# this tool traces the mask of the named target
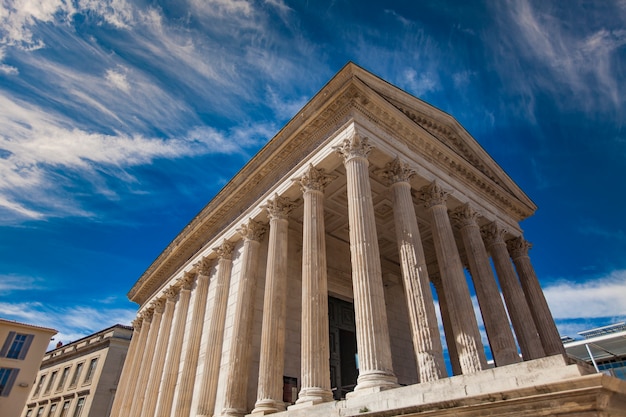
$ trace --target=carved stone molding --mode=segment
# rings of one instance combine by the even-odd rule
[[[285,197],[282,197],[276,194],[275,195],[274,199],[268,201],[263,207],[267,212],[270,218],[282,219],[286,219],[289,215],[295,205],[292,201]]]
[[[476,211],[467,203],[455,209],[452,213],[450,217],[459,228],[462,228],[468,226],[477,225],[477,220],[480,214]]]
[[[424,203],[427,208],[429,208],[438,205],[445,205],[449,192],[446,191],[435,181],[430,184],[421,188],[421,193],[420,198]]]
[[[309,164],[309,168],[305,174],[296,180],[300,186],[302,192],[304,193],[308,191],[323,191],[326,185],[338,177],[332,175],[326,174],[324,169],[319,169],[315,168],[312,164]]]
[[[395,183],[402,182],[409,182],[410,178],[416,174],[416,170],[412,169],[409,164],[402,161],[401,162],[399,158],[395,158],[392,162],[388,162],[382,170],[378,170],[377,173],[387,180],[390,185]]]
[[[334,150],[340,154],[344,161],[344,163],[348,161],[353,158],[357,158],[358,157],[366,159],[373,148],[373,146],[369,144],[369,139],[366,137],[362,137],[359,133],[355,132],[351,138],[345,139],[341,145],[333,147]]]
[[[267,230],[267,225],[261,222],[259,222],[249,219],[249,221],[241,226],[237,229],[238,233],[242,236],[244,240],[260,241],[263,237]]]
[[[506,235],[506,230],[502,228],[494,221],[486,225],[481,228],[481,233],[485,242],[487,246],[491,246],[495,244],[505,244],[504,239],[505,233]]]
[[[220,259],[232,260],[232,256],[233,250],[235,246],[234,243],[230,242],[231,241],[224,240],[222,244],[218,247],[214,249]]]
[[[523,256],[528,256],[528,251],[532,248],[532,244],[524,239],[524,238],[520,236],[518,237],[507,240],[507,247],[510,254],[513,259],[516,259]]]

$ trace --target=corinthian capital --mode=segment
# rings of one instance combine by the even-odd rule
[[[167,302],[171,302],[175,301],[176,297],[177,296],[179,291],[179,287],[177,285],[173,285],[169,287],[165,290],[165,295]]]
[[[322,191],[328,183],[337,178],[338,177],[326,174],[324,169],[317,169],[310,163],[307,172],[303,176],[296,180],[300,186],[302,192],[304,193],[308,191]]]
[[[381,176],[387,180],[390,185],[400,182],[409,182],[410,178],[416,174],[416,171],[410,167],[408,163],[402,162],[399,158],[395,158],[392,162],[387,163],[382,170],[378,171]]]
[[[451,219],[461,228],[469,226],[477,225],[477,218],[479,217],[479,213],[472,208],[468,203],[467,203],[454,210],[451,214]]]
[[[197,271],[194,269],[190,270],[192,271],[185,271],[182,278],[179,279],[180,283],[181,289],[186,290],[191,290],[196,279],[197,275]]]
[[[250,219],[247,223],[242,225],[237,229],[238,233],[242,236],[244,240],[260,241],[264,235],[267,230],[267,226],[264,224]]]
[[[513,259],[520,258],[518,257],[528,256],[528,251],[532,248],[532,244],[524,239],[522,236],[521,236],[507,240],[507,247],[510,254]]]
[[[152,307],[153,307],[155,312],[160,314],[163,313],[164,309],[164,304],[163,300],[159,298],[159,299],[154,300],[152,303]]]
[[[139,332],[141,330],[143,319],[143,318],[141,315],[137,317],[131,322],[131,324],[135,331]]]
[[[286,219],[294,206],[293,202],[287,198],[275,194],[275,198],[272,200],[270,200],[262,207],[266,209],[270,219]]]
[[[207,257],[203,257],[200,262],[194,264],[194,268],[196,268],[198,272],[199,275],[205,276],[209,276],[211,269],[212,265],[212,261],[208,258]]]
[[[341,155],[344,161],[344,163],[353,158],[359,157],[367,159],[369,154],[373,148],[373,146],[369,144],[369,141],[367,137],[362,137],[355,131],[351,138],[345,139],[341,145],[332,148]]]
[[[427,208],[439,205],[445,205],[449,193],[442,188],[436,181],[435,181],[430,184],[421,188],[421,194],[420,198],[424,203]]]
[[[214,249],[220,259],[232,260],[232,253],[235,245],[231,242],[226,240],[224,240],[222,244],[218,247]]]
[[[504,239],[504,235],[506,234],[506,230],[502,228],[494,221],[486,225],[481,228],[481,233],[485,242],[487,246],[491,246],[495,244],[505,244]]]

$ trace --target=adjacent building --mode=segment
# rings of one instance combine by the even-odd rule
[[[47,352],[40,363],[40,367],[26,405],[14,416],[33,417],[103,417],[109,415],[123,365],[132,336],[132,328],[118,324],[76,341]]]
[[[52,337],[56,334],[56,330],[7,320],[0,318],[0,414],[9,417],[19,416],[26,402],[35,377],[46,349]]]
[[[177,236],[133,286],[128,296],[139,305],[133,338],[111,414],[115,417],[257,416],[276,413],[282,416],[429,415],[619,415],[626,401],[626,384],[603,374],[586,375],[590,368],[569,362],[531,262],[520,222],[537,210],[533,202],[453,117],[410,95],[350,62],[300,110]],[[485,345],[478,330],[477,315],[481,314],[489,341]],[[487,367],[485,350],[489,348],[497,366]],[[479,309],[475,311],[470,295],[476,293]],[[451,362],[452,375],[446,371],[445,361]]]
[[[594,367],[597,372],[601,372],[621,379],[626,381],[626,322],[623,322],[584,331],[577,333],[584,338],[581,340],[570,338],[564,338],[564,346],[566,351],[569,356],[578,360],[587,362]]]

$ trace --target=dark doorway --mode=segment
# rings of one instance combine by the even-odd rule
[[[334,398],[338,400],[344,398],[347,393],[353,391],[356,384],[358,375],[357,352],[355,321],[354,308],[353,304],[348,302],[331,297],[329,297],[329,321],[330,343],[330,363],[331,385]]]

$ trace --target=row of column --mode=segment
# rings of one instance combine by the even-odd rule
[[[390,184],[401,267],[420,383],[445,377],[443,353],[430,283],[434,281],[439,297],[453,370],[459,373],[470,373],[486,368],[486,360],[460,255],[453,234],[452,221],[459,226],[489,342],[497,366],[520,361],[507,317],[509,312],[524,360],[563,352],[559,336],[528,257],[529,244],[520,237],[505,243],[503,230],[493,223],[481,229],[477,223],[478,214],[468,204],[449,214],[446,204],[447,193],[435,182],[419,191],[429,214],[439,271],[439,281],[429,277],[409,181],[416,171],[396,159],[381,172]],[[214,301],[211,307],[208,331],[202,336],[209,285],[209,276],[215,262],[205,258],[166,292],[165,300],[157,300],[134,321],[135,330],[111,415],[135,417],[169,416],[186,417],[190,416],[201,338],[206,338],[207,347],[195,416],[242,416],[247,412],[246,393],[251,358],[249,349],[261,239],[268,228],[261,223],[251,220],[238,229],[243,242],[240,282],[236,302],[223,410],[214,410],[221,359],[226,311],[232,266],[233,243],[226,241],[216,250],[218,256]],[[380,258],[369,175],[368,155],[373,147],[356,133],[334,149],[341,155],[346,170],[351,259],[359,369],[355,393],[377,391],[398,386],[393,370]],[[329,370],[328,300],[324,216],[324,186],[334,178],[310,165],[308,171],[298,180],[304,201],[302,277],[302,357],[301,388],[296,408],[332,400]],[[277,195],[264,206],[270,220],[257,398],[253,414],[262,415],[284,410],[283,387],[287,284],[288,217],[294,203]],[[184,359],[180,370],[184,333],[194,280],[196,292]],[[506,303],[505,310],[489,260],[490,253]]]

